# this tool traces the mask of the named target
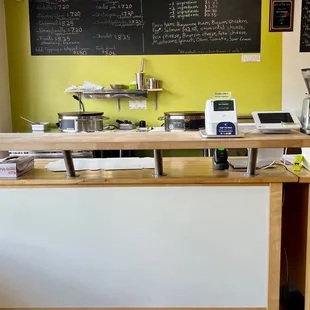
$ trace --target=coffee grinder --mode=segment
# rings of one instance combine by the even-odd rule
[[[301,124],[301,132],[305,133],[306,134],[310,134],[310,68],[303,68],[305,69],[301,69],[302,75],[304,79],[307,89],[306,97],[304,98],[302,107],[301,116],[301,120],[300,118]]]

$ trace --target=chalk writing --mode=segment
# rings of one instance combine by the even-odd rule
[[[308,0],[303,0],[302,3],[301,25],[300,36],[300,52],[310,52],[310,1]]]
[[[260,52],[260,44],[261,0],[29,0],[30,29],[31,37],[31,49],[32,55],[102,55],[106,56],[121,55],[162,54],[191,54]],[[303,42],[309,44],[310,36],[304,34]],[[304,29],[304,33],[309,32],[310,26],[306,25]],[[308,12],[303,15],[310,20]],[[304,0],[306,4],[309,0]]]

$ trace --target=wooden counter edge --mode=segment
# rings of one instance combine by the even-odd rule
[[[22,182],[12,182],[0,183],[0,188],[30,188],[37,187],[35,188],[44,187],[81,187],[124,186],[134,187],[136,186],[140,187],[163,186],[236,186],[240,185],[245,186],[268,186],[269,184],[280,183],[292,183],[292,180],[287,180],[281,181],[278,179],[268,179],[261,181],[254,179],[250,181],[243,181],[231,179],[221,182],[218,180],[204,180],[190,179],[181,181],[177,180],[176,181],[164,180],[158,182],[157,183],[155,179],[154,182],[142,182],[144,181],[137,182],[133,180],[122,180],[115,179],[111,180],[98,180],[90,181],[90,180],[78,182],[73,180],[74,181],[64,180],[62,183],[58,180],[37,180]],[[296,179],[295,183],[299,183]]]
[[[279,183],[277,184],[270,184],[270,192],[269,203],[270,207],[269,226],[269,248],[268,289],[268,310],[279,310],[280,298],[279,290],[280,284],[281,253],[281,239],[282,221],[283,189],[283,185]]]
[[[283,135],[275,134],[265,134],[258,132],[251,132],[246,134],[244,138],[229,138],[203,139],[197,131],[177,132],[152,132],[144,133],[124,131],[120,132],[75,133],[0,133],[0,151],[17,150],[122,150],[151,150],[156,149],[160,150],[177,149],[202,149],[222,147],[229,148],[269,148],[310,147],[310,137],[298,131]]]
[[[294,175],[298,177],[299,181],[299,183],[310,183],[310,171],[309,171],[304,168],[301,169],[301,171],[294,171],[292,166],[288,166],[288,171],[289,171],[294,174]]]
[[[2,310],[267,310],[267,308],[261,307],[262,308],[255,307],[235,308],[227,307],[223,308],[223,307],[219,308],[209,307],[172,307],[169,308],[165,307],[152,307],[148,308],[144,307],[127,307],[129,308],[121,307],[123,308],[117,307],[113,308],[109,307],[105,308],[99,307],[86,307],[80,308],[74,307],[62,308],[64,307],[54,308],[56,307],[48,308],[41,308],[43,307],[37,308],[33,307],[25,308],[21,307],[17,308],[9,308],[5,307],[7,308],[0,308]]]
[[[299,179],[299,183],[308,184],[310,183],[310,176],[308,177],[304,177],[300,176],[298,177]]]
[[[257,175],[249,177],[245,176],[245,171],[233,171],[235,170],[221,171],[213,170],[211,158],[199,158],[191,157],[187,158],[180,157],[176,158],[164,158],[164,171],[168,175],[161,177],[153,177],[153,169],[132,170],[98,171],[77,171],[80,177],[70,179],[66,177],[65,172],[51,172],[45,168],[45,164],[56,159],[39,159],[35,160],[35,169],[16,179],[0,179],[0,187],[69,187],[74,186],[76,187],[97,186],[180,186],[235,185],[263,185],[273,183],[298,183],[298,176],[282,167],[278,167],[267,170],[258,170]]]

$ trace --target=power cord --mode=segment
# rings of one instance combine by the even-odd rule
[[[288,172],[289,170],[286,165],[285,165],[281,163],[275,163],[275,165],[284,167]]]
[[[265,166],[259,169],[261,169],[261,170],[269,168],[274,165],[280,166],[284,167],[287,171],[289,171],[286,164],[286,160],[287,152],[288,148],[285,148],[284,153],[284,159],[283,164],[281,163],[277,163],[279,162],[274,161],[266,166]]]
[[[274,161],[269,164],[258,169],[261,170],[262,170],[270,168],[271,166],[275,165],[275,161]]]

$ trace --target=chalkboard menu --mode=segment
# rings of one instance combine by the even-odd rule
[[[310,52],[310,0],[302,0],[302,8],[301,23],[300,42],[300,52]]]
[[[187,54],[236,53],[251,53],[260,52],[261,28],[261,0],[29,0],[31,44],[31,55],[130,55]]]

